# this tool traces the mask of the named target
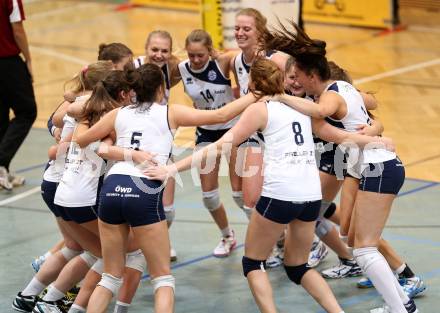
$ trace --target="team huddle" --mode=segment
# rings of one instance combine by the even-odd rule
[[[326,57],[326,42],[312,39],[294,23],[273,31],[267,30],[265,17],[256,9],[246,8],[236,14],[235,36],[239,51],[220,53],[214,50],[210,36],[205,30],[194,30],[186,37],[185,46],[188,59],[182,61],[172,53],[172,38],[168,32],[161,30],[152,31],[147,37],[144,56],[135,57],[128,47],[120,43],[100,44],[97,61],[83,68],[67,85],[63,101],[48,120],[49,132],[57,142],[48,151],[50,160],[44,173],[41,189],[43,199],[54,215],[63,240],[33,263],[36,274],[14,300],[12,306],[17,312],[54,313],[106,312],[112,299],[117,299],[113,313],[127,313],[142,276],[147,269],[154,289],[154,312],[174,312],[175,280],[169,265],[178,258],[170,241],[169,230],[175,217],[174,194],[176,175],[188,169],[196,170],[200,178],[203,206],[208,210],[219,230],[221,239],[212,252],[215,257],[229,257],[237,242],[219,193],[219,168],[222,155],[228,159],[232,198],[248,219],[242,268],[259,310],[265,313],[277,312],[266,268],[284,266],[288,279],[304,288],[327,313],[344,312],[325,279],[363,276],[356,285],[361,288],[375,287],[385,302],[383,307],[370,310],[375,313],[419,313],[413,298],[426,289],[424,283],[381,235],[395,198],[404,182],[405,170],[395,151],[392,139],[380,135],[385,128],[372,112],[379,105],[371,94],[357,90],[347,72]],[[194,154],[177,161],[171,156],[175,132],[181,126],[196,126]],[[168,103],[172,87],[181,82],[194,107]],[[340,263],[319,273],[315,268],[328,253],[327,246],[337,254]],[[339,207],[333,201],[340,190],[341,196]],[[236,89],[232,87],[231,74],[235,77]]]

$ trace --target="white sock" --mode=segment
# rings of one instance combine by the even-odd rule
[[[47,286],[43,284],[35,277],[34,277],[25,288],[22,292],[22,295],[25,296],[31,296],[39,295],[46,287]]]
[[[49,251],[45,253],[44,256],[45,260],[47,260],[52,254],[53,253]]]
[[[410,300],[410,299],[406,293],[404,291],[397,278],[395,276],[394,283],[395,287],[399,295],[401,300],[402,300],[403,304],[407,304]]]
[[[113,313],[127,313],[130,306],[130,304],[119,301],[117,301],[115,306],[114,311]]]
[[[382,296],[386,303],[391,309],[392,313],[407,313],[401,298],[394,284],[398,283],[388,264],[383,256],[379,252],[376,247],[366,247],[364,248],[358,248],[353,251],[354,256],[358,264],[373,283],[376,289]]]
[[[69,310],[68,313],[86,313],[86,308],[84,308],[76,304],[72,304],[72,305]]]
[[[232,233],[229,227],[227,227],[221,230],[221,235],[222,233],[223,238],[225,238],[232,235]]]
[[[53,285],[51,285],[46,294],[43,298],[43,300],[48,301],[56,301],[62,299],[65,295],[65,293],[64,293],[59,290]]]

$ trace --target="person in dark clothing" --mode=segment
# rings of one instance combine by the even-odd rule
[[[25,31],[23,25],[23,21],[25,17],[22,2],[22,0],[0,0],[0,73],[3,73],[0,77],[0,188],[11,190],[13,186],[24,184],[24,178],[9,174],[9,166],[11,161],[27,135],[32,125],[36,118],[37,111],[32,82],[32,64]],[[14,114],[14,118],[10,119],[10,112],[11,108]],[[20,52],[24,56],[24,61],[20,55]]]

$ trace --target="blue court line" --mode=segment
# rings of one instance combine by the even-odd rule
[[[423,186],[418,187],[404,192],[399,193],[397,197],[400,197],[417,192],[425,189],[439,185],[440,183],[434,182],[430,183],[429,183]]]
[[[29,171],[35,169],[40,168],[44,168],[42,167],[46,166],[47,162],[39,164],[38,164],[31,166],[20,169],[15,171],[17,173],[21,173]]]
[[[431,180],[425,180],[416,178],[412,178],[406,177],[405,180],[417,182],[426,183],[440,183],[440,182],[435,181]]]
[[[440,248],[440,241],[436,241],[428,239],[419,238],[405,235],[391,234],[388,233],[384,235],[385,239],[390,240],[388,239],[395,240],[409,242],[409,243],[416,244],[428,245],[436,248]]]

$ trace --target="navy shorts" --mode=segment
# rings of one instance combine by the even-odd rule
[[[55,194],[58,186],[58,183],[43,180],[41,186],[41,194],[44,201],[48,207],[51,211],[57,218],[61,216],[60,212],[57,205],[55,204],[54,203]]]
[[[125,223],[133,227],[152,224],[162,221],[166,219],[163,207],[162,200],[163,189],[162,182],[157,180],[151,180],[141,177],[133,177],[126,175],[113,174],[107,177],[102,188],[100,196],[99,217],[105,223],[118,225]]]
[[[70,220],[74,221],[78,224],[80,224],[88,222],[95,220],[98,216],[97,211],[97,205],[93,205],[95,206],[72,207],[58,206],[60,209],[60,214],[63,210]]]
[[[317,151],[315,155],[317,159],[317,162],[319,171],[326,173],[333,176],[337,176],[339,180],[347,176],[356,178],[348,173],[347,168],[347,154],[341,152],[337,146],[335,149],[330,151],[326,151],[322,153]]]
[[[296,219],[306,222],[311,222],[317,220],[320,210],[321,200],[313,201],[309,201],[300,203],[296,202],[279,200],[262,196],[259,200],[256,206],[256,210],[264,217],[276,223],[283,224],[287,224]]]
[[[405,170],[403,165],[399,158],[398,158],[380,163],[370,163],[366,169],[362,172],[362,176],[360,180],[359,190],[387,194],[392,194],[397,195],[401,188],[404,182],[405,178]]]
[[[62,206],[55,204],[53,205],[57,208],[56,209],[60,215],[61,218],[65,221],[72,221],[72,218],[68,214],[66,208]]]
[[[202,144],[203,145],[207,145],[207,144],[215,142],[221,138],[229,129],[210,130],[197,127],[196,130],[196,139],[195,144],[198,145]]]

